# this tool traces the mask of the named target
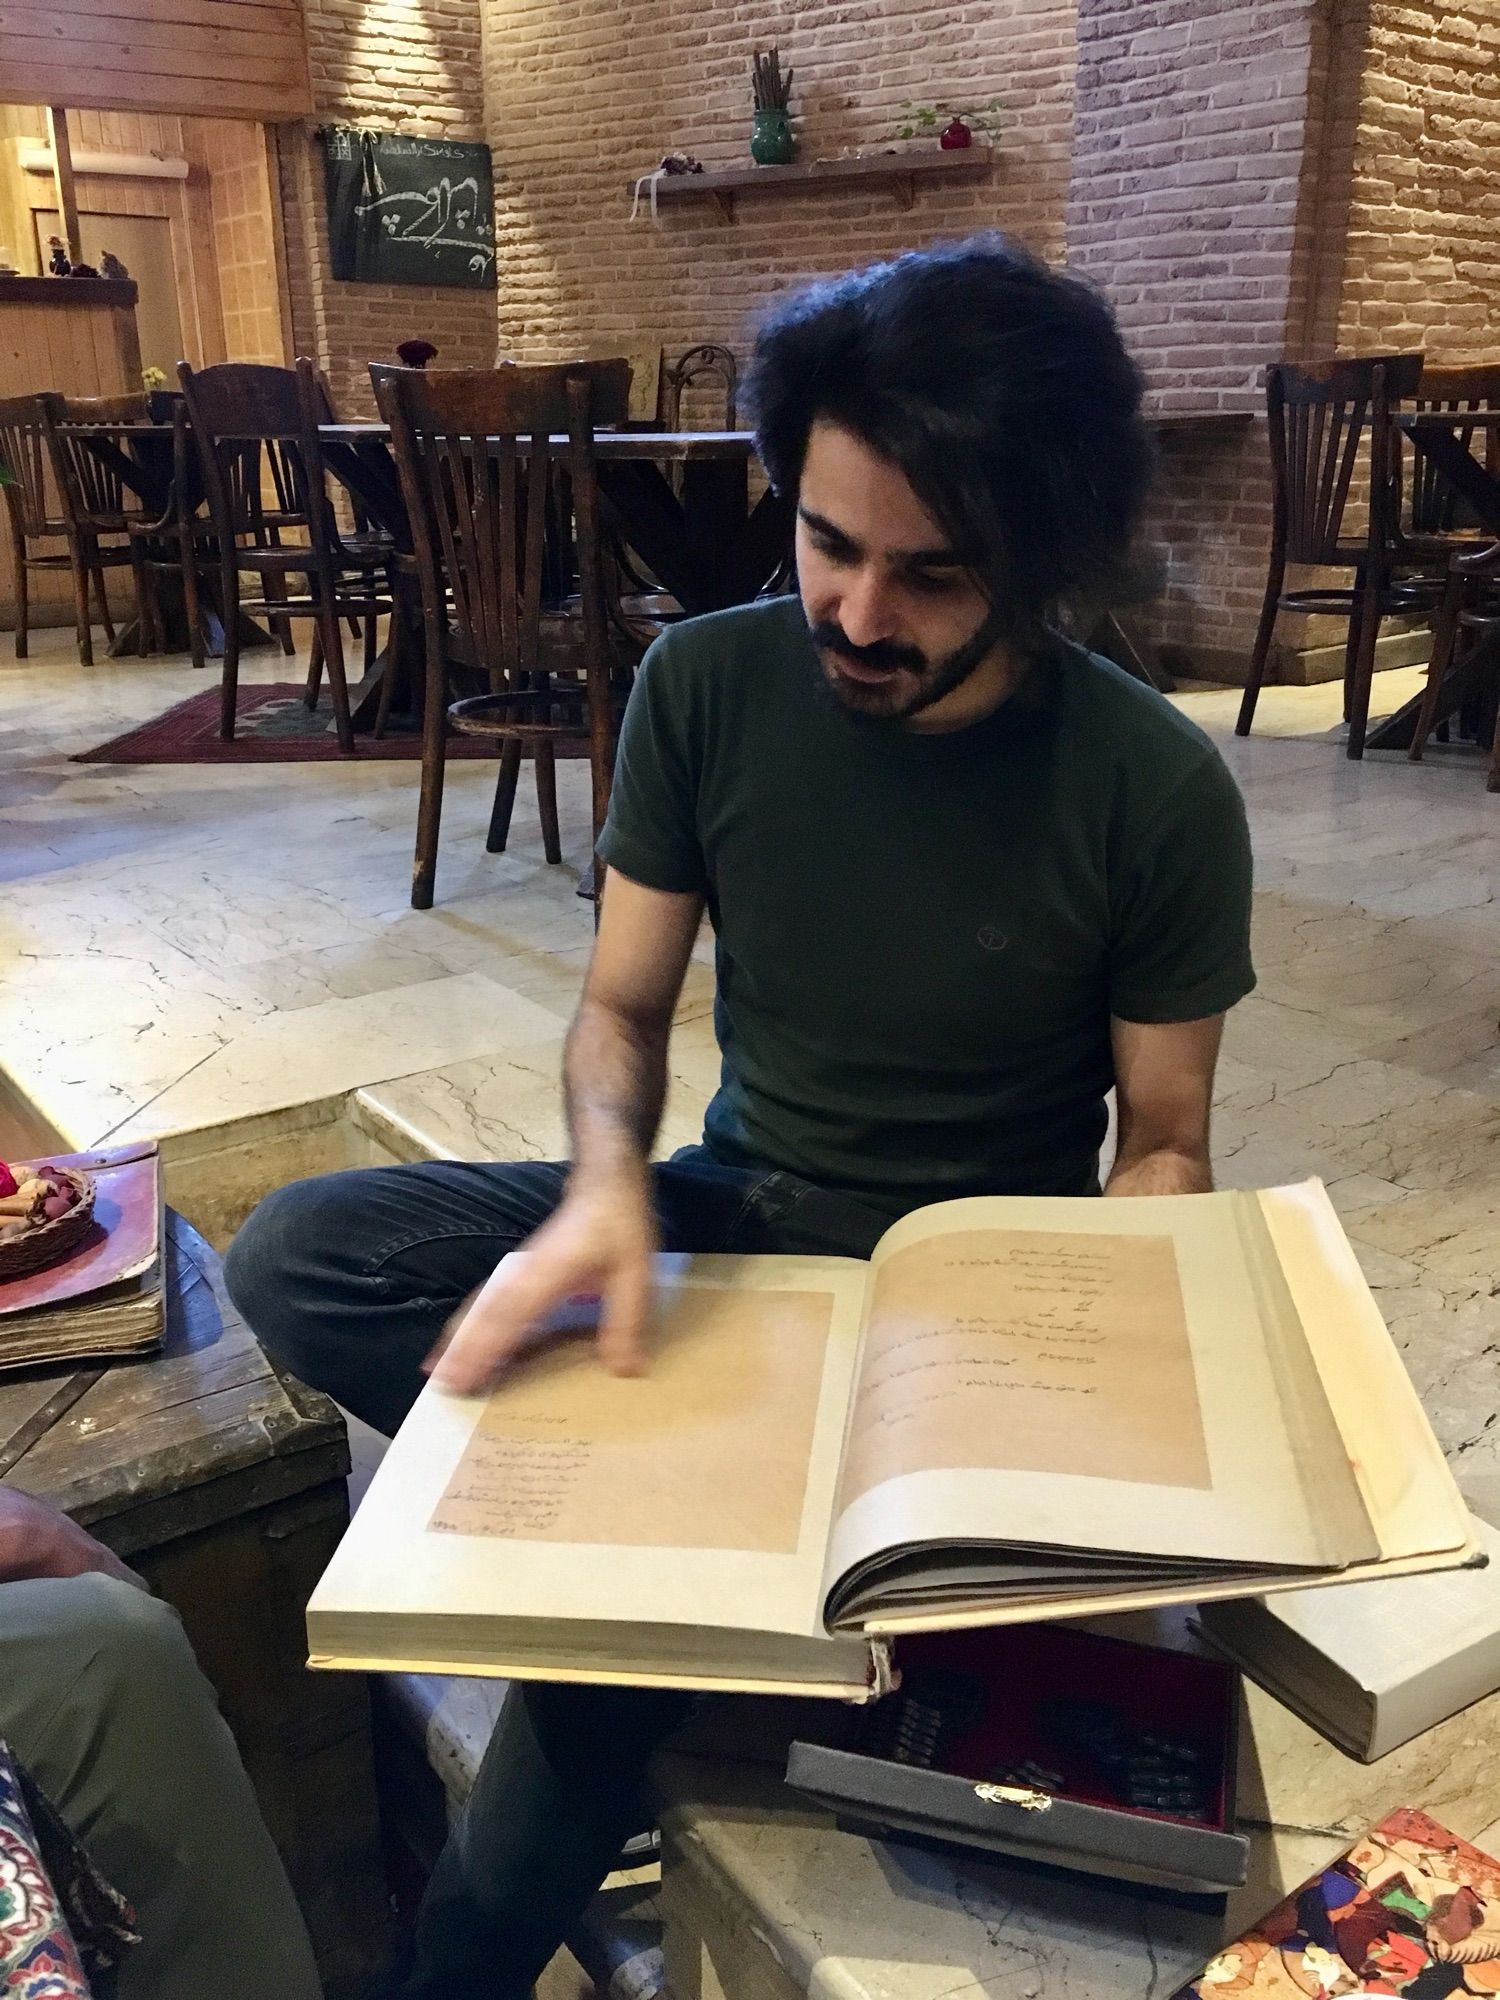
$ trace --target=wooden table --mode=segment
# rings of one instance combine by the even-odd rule
[[[388,1910],[371,1765],[368,1701],[360,1678],[307,1672],[304,1604],[347,1523],[348,1448],[343,1421],[334,1404],[275,1371],[226,1297],[216,1254],[186,1222],[168,1214],[168,1333],[161,1355],[87,1370],[33,1371],[0,1379],[0,1468],[5,1479],[60,1506],[133,1565],[180,1614],[200,1663],[214,1685],[308,1921],[329,2000],[351,2000],[380,1961]]]
[[[1500,540],[1500,480],[1469,447],[1475,438],[1485,439],[1500,429],[1500,411],[1454,412],[1400,411],[1393,416],[1394,424],[1465,500],[1480,526]],[[1471,708],[1487,674],[1500,662],[1500,639],[1491,637],[1472,649],[1447,673],[1440,694],[1436,720],[1442,723]],[[1368,734],[1367,747],[1377,749],[1410,748],[1423,696],[1414,697]]]

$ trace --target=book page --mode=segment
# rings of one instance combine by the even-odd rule
[[[689,1286],[664,1301],[653,1328],[649,1377],[625,1379],[605,1373],[579,1335],[530,1357],[488,1404],[429,1523],[438,1532],[542,1541],[793,1553],[798,1543],[834,1304],[831,1293],[788,1289],[742,1292]]]
[[[830,1551],[831,1593],[856,1569],[925,1542],[1098,1551],[1212,1565],[1332,1567],[1377,1553],[1370,1522],[1253,1196],[1228,1193],[1115,1201],[1017,1198],[947,1202],[909,1216],[888,1231],[871,1262],[863,1352]]]
[[[915,1240],[882,1263],[871,1284],[866,1344],[842,1490],[845,1501],[895,1474],[939,1467],[1047,1471],[1087,1464],[1095,1477],[1205,1488],[1210,1484],[1207,1451],[1173,1243],[1169,1235],[1126,1238],[990,1228]]]
[[[719,1682],[751,1653],[733,1634],[790,1635],[829,1646],[822,1622],[822,1578],[859,1341],[867,1267],[855,1260],[774,1257],[660,1257],[658,1301],[643,1377],[609,1377],[585,1337],[530,1351],[487,1396],[457,1397],[429,1383],[395,1437],[309,1607],[324,1651],[408,1660],[518,1661],[541,1650],[560,1673],[587,1660],[587,1676],[648,1654],[677,1666],[712,1653]],[[690,1635],[718,1633],[710,1647]]]

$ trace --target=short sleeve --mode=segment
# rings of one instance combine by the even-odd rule
[[[1228,1010],[1254,988],[1255,980],[1249,944],[1252,876],[1251,849],[1243,802],[1235,782],[1216,752],[1210,752],[1179,784],[1130,846],[1117,896],[1109,966],[1109,1010],[1116,1018],[1139,1023],[1165,1023],[1199,1019]]]
[[[656,642],[644,657],[628,701],[617,751],[607,819],[597,847],[605,864],[644,886],[672,892],[707,894],[708,876],[697,824],[697,799],[702,747],[694,728],[690,681],[671,652],[669,634]]]

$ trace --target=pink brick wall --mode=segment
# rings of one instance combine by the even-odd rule
[[[1355,351],[1383,348],[1424,348],[1438,359],[1458,361],[1497,353],[1496,315],[1500,294],[1500,7],[1492,0],[1371,0],[1348,205],[1348,232],[1338,326],[1340,344]]]
[[[495,296],[490,292],[348,283],[333,279],[329,263],[321,147],[310,129],[282,128],[280,166],[292,319],[298,352],[311,354],[328,373],[338,407],[351,416],[374,413],[366,369],[370,360],[394,360],[396,343],[415,336],[431,340],[440,350],[439,366],[487,366],[495,356]],[[484,135],[478,0],[305,0],[310,58],[319,122],[361,125],[418,135],[480,140]]]
[[[797,7],[790,0],[730,1],[707,12],[657,0],[593,0],[584,16],[563,0],[484,0],[488,129],[496,160],[502,349],[523,356],[557,356],[579,346],[659,340],[674,349],[709,338],[746,352],[748,324],[787,285],[945,236],[997,224],[1052,258],[1062,255],[1071,119],[1074,8],[1057,0],[844,0],[837,7]],[[688,150],[710,166],[748,164],[750,53],[775,41],[796,72],[792,106],[803,158],[878,148],[892,139],[904,99],[950,97],[968,105],[1000,100],[1003,126],[996,169],[988,184],[919,190],[913,210],[903,213],[884,189],[744,198],[730,227],[707,205],[663,210],[660,222],[630,221],[627,183],[672,150]]]

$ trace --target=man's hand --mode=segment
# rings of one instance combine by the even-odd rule
[[[141,1579],[103,1545],[55,1507],[20,1490],[0,1483],[0,1583],[40,1578],[61,1578],[96,1572],[144,1587]]]
[[[570,1298],[582,1293],[599,1295],[598,1353],[613,1374],[634,1375],[644,1368],[644,1339],[651,1295],[651,1260],[658,1244],[645,1165],[638,1170],[622,1168],[604,1177],[575,1178],[555,1214],[532,1236],[521,1255],[502,1264],[468,1304],[429,1363],[436,1381],[457,1393],[475,1393],[487,1387],[529,1341],[537,1326]]]

